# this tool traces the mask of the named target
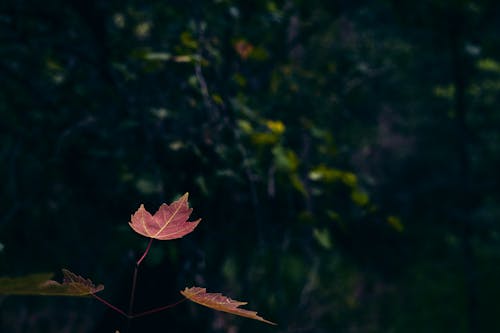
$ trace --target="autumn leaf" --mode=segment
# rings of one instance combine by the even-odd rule
[[[65,287],[69,291],[73,292],[77,296],[82,295],[80,296],[86,295],[93,294],[103,290],[105,286],[101,285],[95,286],[90,279],[86,279],[69,271],[70,270],[62,269],[63,274],[64,278],[63,279],[63,283],[59,286]]]
[[[91,280],[86,279],[63,268],[63,281],[62,283],[52,280],[53,274],[49,273],[42,273],[13,278],[5,277],[0,278],[0,294],[7,295],[35,295],[58,296],[87,296],[103,290],[105,286],[101,285],[95,286]]]
[[[234,45],[234,47],[236,51],[240,56],[242,59],[246,60],[249,56],[252,51],[253,51],[254,47],[252,44],[242,39],[239,39]]]
[[[201,220],[191,221],[187,221],[192,211],[188,204],[188,193],[185,193],[183,196],[169,205],[163,203],[153,216],[145,209],[142,203],[138,210],[132,215],[130,225],[134,231],[144,236],[160,240],[168,240],[180,238],[193,231]]]
[[[201,305],[220,311],[226,312],[237,315],[261,321],[275,326],[276,324],[257,315],[257,312],[239,308],[239,306],[247,304],[247,302],[242,302],[231,299],[219,293],[207,293],[205,288],[196,287],[186,288],[180,293],[190,300]]]

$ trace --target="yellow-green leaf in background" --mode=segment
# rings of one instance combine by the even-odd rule
[[[267,145],[274,144],[278,142],[279,138],[275,133],[253,133],[251,137],[253,143],[259,145]]]
[[[219,94],[214,94],[211,96],[213,101],[217,104],[219,105],[223,105],[224,103],[223,99],[222,98]]]
[[[253,60],[259,61],[263,61],[268,59],[269,57],[269,52],[264,48],[259,46],[255,46],[249,54],[249,58]]]
[[[404,226],[401,221],[399,217],[391,215],[387,217],[387,223],[398,232],[402,232],[404,230]]]
[[[235,73],[232,78],[234,82],[235,82],[241,87],[242,87],[246,86],[247,82],[246,78],[241,74],[237,73]]]
[[[480,70],[497,73],[500,73],[500,63],[490,58],[486,58],[484,59],[480,59],[477,64],[477,66]]]
[[[0,277],[0,295],[35,295],[58,296],[87,296],[103,290],[105,286],[101,285],[95,286],[91,280],[86,279],[63,268],[62,272],[64,277],[63,284],[52,280],[53,274],[49,273],[41,273],[12,278],[8,277]]]
[[[278,121],[271,120],[267,120],[266,123],[267,128],[272,132],[279,135],[283,134],[285,130],[285,126],[284,123],[278,120]]]
[[[246,120],[242,119],[238,119],[237,122],[238,127],[246,134],[250,134],[253,132],[253,128],[250,122]]]
[[[352,187],[356,186],[357,182],[357,178],[355,174],[351,172],[343,172],[341,176],[341,179],[347,186]]]
[[[277,169],[277,170],[287,172],[293,172],[297,170],[299,162],[299,159],[293,150],[287,149],[280,145],[276,145],[272,150],[272,152],[274,159],[274,163]]]
[[[192,49],[197,49],[198,45],[198,43],[193,37],[190,32],[186,31],[182,33],[181,32],[180,38],[182,45]]]
[[[321,229],[315,228],[313,230],[313,235],[318,244],[325,249],[331,249],[332,246],[330,234],[329,230],[326,228]]]
[[[135,26],[134,31],[135,36],[140,39],[144,39],[150,36],[152,26],[152,22],[148,21],[144,21],[142,22],[141,22]]]
[[[354,203],[359,206],[365,206],[369,201],[369,197],[366,193],[359,189],[353,189],[351,193],[351,198]]]
[[[309,195],[302,181],[298,175],[297,173],[294,173],[290,175],[290,180],[294,188],[301,193],[306,197]]]
[[[332,210],[328,210],[327,209],[326,214],[331,220],[338,221],[340,221],[340,217],[339,213],[336,212]]]
[[[340,180],[342,178],[343,172],[340,170],[332,168],[330,168],[324,165],[319,165],[318,167],[314,168],[310,171],[308,176],[310,180],[317,181],[332,182]]]
[[[454,86],[450,84],[445,86],[441,85],[435,86],[433,92],[435,96],[443,98],[450,99],[455,95],[455,90]]]
[[[162,52],[152,52],[144,54],[144,58],[145,60],[158,61],[167,61],[172,59],[172,55],[170,53]]]

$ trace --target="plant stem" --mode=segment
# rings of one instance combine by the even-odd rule
[[[136,267],[138,267],[144,259],[149,251],[153,240],[153,238],[150,238],[150,240],[146,249],[144,253],[136,263]]]
[[[149,315],[155,313],[168,309],[172,308],[175,306],[180,304],[186,300],[186,298],[181,299],[181,300],[174,303],[170,304],[157,308],[146,311],[133,315],[132,318],[136,318]]]
[[[185,301],[187,299],[185,298],[182,299],[174,303],[168,305],[153,309],[143,312],[140,313],[132,316],[132,318],[136,318],[151,314],[155,313],[160,312],[169,308],[171,308]]]
[[[133,306],[135,295],[136,284],[138,271],[138,264],[136,264],[134,269],[132,285],[130,299],[129,301],[128,316],[131,316],[133,311]]]
[[[135,296],[135,292],[137,280],[138,270],[141,263],[144,259],[149,251],[150,250],[153,239],[151,237],[147,247],[145,251],[138,261],[136,263],[134,270],[132,284],[131,294],[129,303],[128,316],[132,316],[133,311],[133,307]]]
[[[145,251],[141,257],[137,261],[135,265],[133,276],[131,293],[130,298],[128,312],[126,315],[127,319],[128,317],[127,326],[127,331],[131,330],[130,329],[131,320],[133,317],[133,308],[135,296],[135,292],[137,281],[138,270],[140,265],[145,258],[151,247],[152,242],[154,238],[150,238],[150,240]]]
[[[118,313],[128,318],[130,317],[129,315],[124,312],[124,311],[113,305],[107,301],[100,297],[94,294],[91,294],[92,298],[93,297],[102,303]]]

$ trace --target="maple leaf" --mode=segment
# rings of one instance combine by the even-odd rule
[[[101,285],[95,286],[91,280],[84,278],[69,271],[70,270],[63,269],[63,283],[60,283],[51,279],[54,274],[48,273],[42,273],[13,278],[5,277],[0,278],[0,294],[9,295],[35,295],[58,296],[87,296],[103,290],[105,286]]]
[[[144,236],[160,240],[168,240],[180,238],[193,231],[202,219],[194,221],[187,221],[192,211],[188,204],[188,193],[185,193],[182,197],[168,205],[164,203],[160,207],[156,213],[152,215],[145,209],[142,203],[139,208],[131,217],[129,224],[134,231]]]
[[[67,290],[73,292],[75,296],[82,295],[87,295],[96,293],[103,290],[105,286],[101,285],[95,286],[90,279],[86,279],[69,271],[70,270],[62,269],[63,275],[63,282],[60,286],[67,287]]]
[[[187,288],[180,292],[183,296],[192,301],[201,305],[217,310],[253,319],[261,321],[275,326],[276,324],[257,315],[257,312],[239,308],[239,306],[247,304],[247,302],[236,301],[219,293],[207,293],[205,288],[195,287]]]

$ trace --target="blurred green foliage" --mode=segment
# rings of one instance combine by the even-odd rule
[[[231,1],[69,1],[7,1],[0,3],[0,212],[0,275],[11,276],[70,268],[106,285],[105,297],[127,304],[133,262],[147,244],[130,230],[126,222],[141,203],[153,208],[189,190],[194,217],[204,218],[197,231],[181,240],[154,245],[139,279],[137,308],[160,306],[179,299],[178,291],[194,283],[246,301],[279,326],[274,328],[183,304],[170,311],[133,322],[133,331],[151,331],[162,325],[172,332],[274,332],[493,332],[496,328],[499,267],[500,148],[499,6],[495,0],[457,1]],[[6,298],[0,301],[0,330],[5,332],[104,331],[123,329],[124,322],[95,302]]]

